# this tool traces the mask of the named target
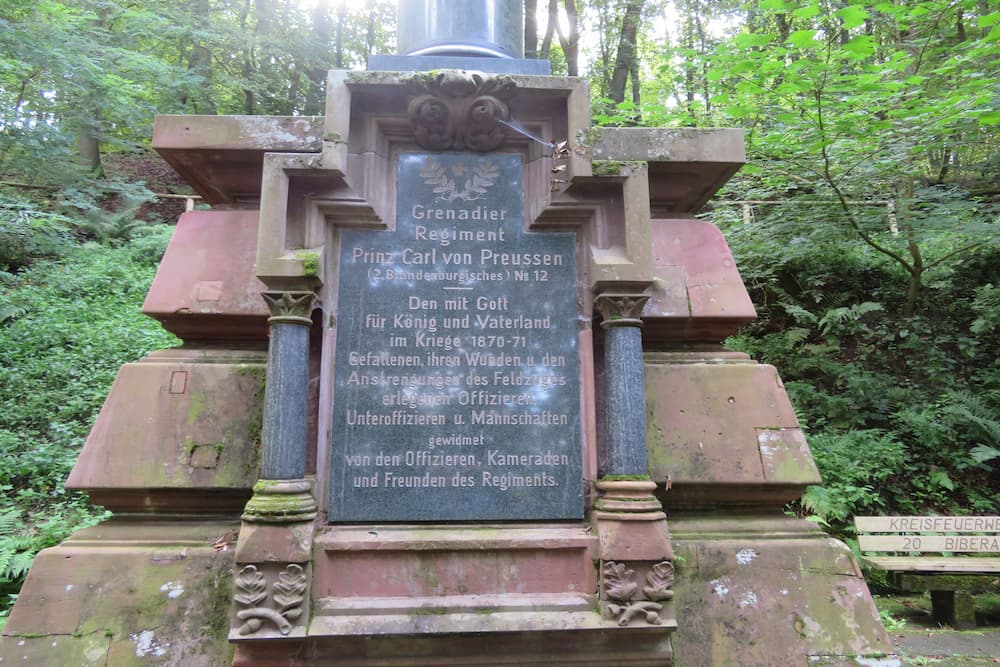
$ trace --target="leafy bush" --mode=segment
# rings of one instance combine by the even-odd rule
[[[62,487],[120,366],[152,350],[170,346],[177,341],[154,321],[141,314],[140,308],[172,229],[163,227],[147,231],[134,246],[111,247],[92,242],[70,248],[58,259],[38,259],[16,275],[8,273],[0,283],[0,303],[17,305],[18,315],[0,323],[0,420],[0,489],[9,504],[0,508],[0,617],[5,606],[5,597],[16,591],[35,552],[58,543],[78,527],[91,523],[104,513],[89,507],[83,495],[68,492]]]
[[[885,512],[890,502],[888,491],[892,489],[892,478],[900,474],[908,462],[906,448],[887,432],[872,429],[840,433],[827,431],[813,434],[809,440],[817,464],[823,475],[823,486],[809,486],[801,501],[802,507],[826,523],[844,523],[856,514],[877,514]]]
[[[64,216],[39,210],[31,200],[0,195],[0,271],[13,273],[24,269],[37,259],[58,257],[68,251],[72,245],[73,237],[70,231],[71,220]],[[0,322],[10,317],[9,304],[4,304],[0,309]]]
[[[156,196],[142,184],[116,180],[84,180],[60,189],[56,195],[59,208],[75,221],[75,230],[80,236],[102,242],[115,244],[125,242],[149,229],[152,224],[136,217],[143,204],[153,201]]]
[[[909,278],[899,267],[861,245],[847,242],[798,242],[788,214],[772,226],[773,212],[759,211],[758,222],[747,226],[732,216],[719,215],[760,318],[726,343],[777,367],[782,375],[825,481],[822,487],[809,487],[799,509],[829,523],[834,530],[849,535],[851,516],[858,513],[995,513],[1000,511],[1000,355],[1000,297],[994,286],[1000,284],[1000,247],[989,242],[925,282],[921,313],[903,317],[903,295]],[[931,243],[947,243],[943,236]]]

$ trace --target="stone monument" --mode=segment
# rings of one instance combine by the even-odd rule
[[[819,477],[776,370],[721,348],[720,341],[756,316],[719,229],[692,217],[745,160],[740,131],[592,127],[586,81],[548,75],[548,63],[520,59],[520,3],[426,1],[402,9],[401,55],[372,57],[370,72],[331,71],[324,117],[157,117],[154,147],[213,207],[183,214],[143,309],[185,343],[123,367],[68,482],[114,512],[112,518],[39,555],[4,633],[1,657],[11,664],[240,666],[369,665],[850,665],[892,650],[848,548],[780,509]]]

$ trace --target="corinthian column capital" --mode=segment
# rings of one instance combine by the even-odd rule
[[[273,291],[260,293],[269,308],[271,316],[268,320],[270,324],[282,323],[297,324],[308,326],[312,325],[311,313],[315,296],[311,291]]]
[[[602,317],[601,325],[605,328],[625,326],[642,327],[641,313],[649,298],[647,295],[635,293],[602,293],[595,298],[594,307]]]

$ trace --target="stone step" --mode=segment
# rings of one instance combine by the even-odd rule
[[[609,627],[609,622],[600,618],[593,595],[577,594],[505,594],[501,595],[461,595],[373,598],[326,598],[317,601],[308,636],[352,636],[413,635],[460,632],[516,632]]]

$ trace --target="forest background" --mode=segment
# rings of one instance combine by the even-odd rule
[[[725,344],[779,367],[824,478],[791,509],[849,540],[853,514],[917,513],[1000,514],[1000,2],[985,0],[526,0],[526,55],[551,59],[555,71],[590,79],[595,121],[602,124],[745,128],[749,163],[702,215],[724,229],[760,318]],[[138,312],[178,213],[176,201],[152,194],[191,192],[148,147],[156,113],[314,115],[323,113],[323,84],[329,68],[363,68],[369,53],[394,53],[395,2],[320,0],[5,0],[0,7],[0,605],[0,625],[36,552],[104,514],[62,486],[120,365],[178,342]]]

